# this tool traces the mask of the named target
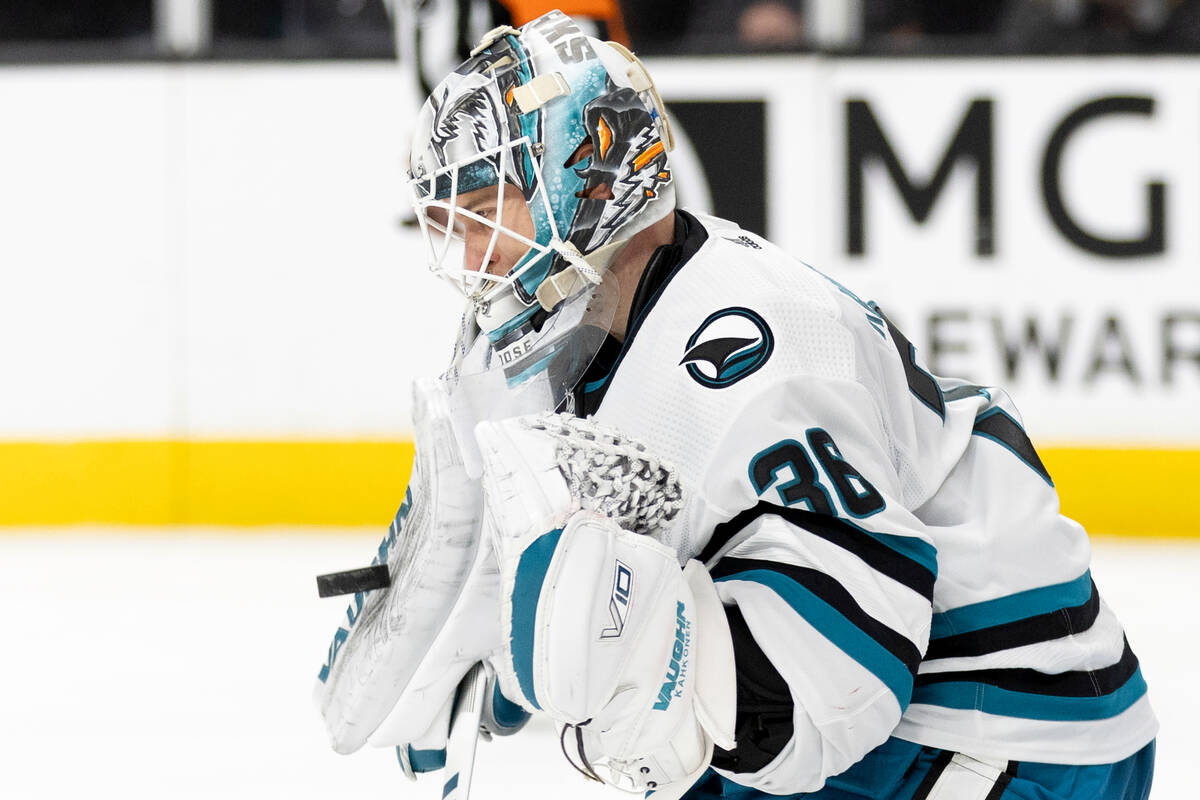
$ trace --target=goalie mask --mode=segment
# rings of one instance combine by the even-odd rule
[[[456,286],[470,300],[470,316],[506,365],[523,362],[523,374],[550,360],[527,357],[542,350],[546,322],[580,299],[585,303],[623,243],[674,210],[675,196],[666,156],[673,143],[660,99],[642,64],[622,46],[588,37],[565,15],[555,10],[518,29],[503,26],[487,34],[468,60],[436,87],[417,119],[409,176],[416,214],[427,245],[430,269]],[[461,352],[476,344],[464,335]],[[590,138],[593,147],[590,157],[581,148]],[[595,192],[604,183],[610,191]]]

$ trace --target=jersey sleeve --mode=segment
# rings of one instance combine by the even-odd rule
[[[773,793],[813,792],[888,738],[911,699],[916,671],[928,642],[937,559],[930,535],[904,503],[901,473],[885,420],[870,392],[858,381],[809,376],[780,379],[756,395],[729,428],[706,474],[703,490],[716,523],[701,553],[728,611],[738,671],[737,749],[717,752],[713,766],[736,782]]]

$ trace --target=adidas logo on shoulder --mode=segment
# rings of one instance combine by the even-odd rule
[[[761,246],[745,235],[741,235],[735,238],[729,237],[722,237],[727,240],[745,247],[757,250],[762,250]]]

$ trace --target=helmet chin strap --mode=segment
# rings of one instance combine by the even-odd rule
[[[562,301],[574,296],[587,287],[599,284],[604,273],[618,252],[628,241],[609,243],[585,256],[571,243],[561,243],[555,249],[568,264],[566,268],[546,278],[536,290],[535,295],[543,309],[551,311]]]
[[[567,267],[545,279],[534,293],[540,307],[548,312],[553,311],[562,301],[574,297],[586,288],[600,283],[606,270],[623,247],[628,244],[627,239],[602,246],[586,256],[581,253],[576,246],[568,242],[554,242],[549,247],[567,263]],[[475,302],[475,317],[481,329],[485,332],[493,331],[528,308],[516,295],[508,284],[493,290],[492,295]]]

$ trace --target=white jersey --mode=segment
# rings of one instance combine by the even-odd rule
[[[664,538],[685,558],[705,561],[727,606],[736,605],[757,644],[787,685],[792,701],[791,737],[771,761],[752,772],[724,773],[740,783],[776,793],[813,790],[891,737],[989,758],[1072,764],[1110,763],[1132,755],[1155,737],[1157,726],[1137,663],[1113,614],[1100,598],[1089,574],[1089,545],[1082,526],[1059,514],[1057,494],[1009,398],[1002,390],[931,376],[912,347],[877,307],[765,241],[726,221],[700,216],[707,238],[642,306],[602,391],[596,419],[639,439],[676,468],[686,491],[684,509]]]

